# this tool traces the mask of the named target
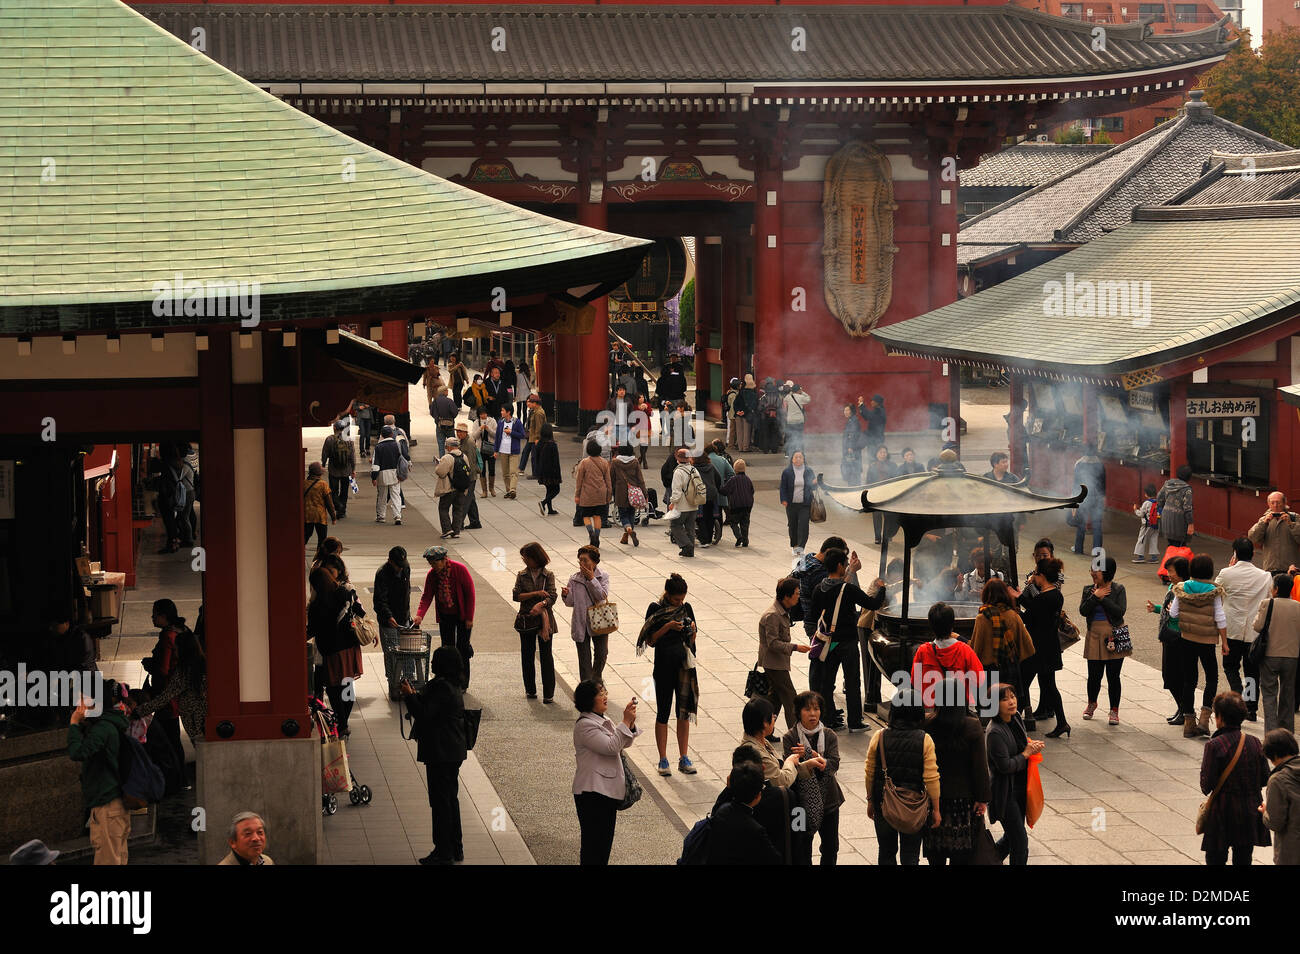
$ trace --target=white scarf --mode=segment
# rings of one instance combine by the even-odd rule
[[[823,727],[819,722],[817,727],[811,734],[806,730],[801,721],[796,723],[796,729],[801,743],[807,749],[812,748],[819,755],[824,754],[824,738]]]

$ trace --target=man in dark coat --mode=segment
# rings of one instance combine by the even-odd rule
[[[728,779],[728,786],[723,789],[715,802],[711,816],[716,819],[723,809],[737,800],[731,784],[737,773],[743,770],[757,774],[760,783],[757,802],[748,801],[750,818],[758,824],[775,854],[776,861],[762,860],[747,862],[758,864],[793,864],[795,857],[800,857],[799,840],[811,836],[795,828],[791,823],[793,810],[799,803],[790,790],[781,788],[763,777],[762,763],[756,749],[748,745],[741,745],[733,753],[732,772]],[[734,829],[724,834],[724,850],[729,856],[733,850],[738,834],[733,830],[748,827],[734,819],[728,819],[724,824],[724,829]],[[710,853],[705,864],[727,864],[740,862],[713,860],[713,836],[716,830],[710,822]],[[743,833],[739,833],[739,840],[748,841],[752,851],[755,840],[751,830],[748,839]],[[718,857],[724,856],[721,850]]]
[[[462,690],[462,656],[454,646],[440,646],[433,654],[431,666],[434,677],[417,694],[408,681],[403,680],[400,690],[413,722],[411,736],[417,740],[417,760],[426,765],[428,795],[431,808],[434,849],[419,862],[423,864],[449,865],[464,860],[458,789],[458,775],[468,751],[465,727],[465,714]]]
[[[706,865],[782,865],[782,857],[759,822],[755,819],[754,808],[760,804],[763,796],[764,780],[762,771],[751,764],[734,767],[727,782],[732,799],[714,811],[711,820]]]

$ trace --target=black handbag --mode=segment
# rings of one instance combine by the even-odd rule
[[[639,801],[643,794],[643,789],[625,754],[620,753],[625,780],[625,795],[617,806],[616,811],[623,811],[631,807]]]
[[[1254,666],[1258,668],[1263,662],[1268,653],[1268,646],[1269,632],[1274,603],[1270,598],[1263,628],[1251,643],[1248,652],[1248,661]]]
[[[767,698],[771,697],[771,685],[768,676],[756,667],[748,673],[743,695],[747,698],[762,697]]]
[[[994,839],[986,824],[984,816],[975,815],[972,825],[972,847],[969,859],[969,865],[1001,865],[1002,861]]]

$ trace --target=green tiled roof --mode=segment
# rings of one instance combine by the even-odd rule
[[[273,318],[320,316],[323,309],[442,305],[487,299],[499,283],[510,297],[599,282],[632,270],[648,243],[550,219],[454,185],[368,147],[261,91],[115,0],[0,0],[0,330],[74,330],[79,327],[178,322],[150,318],[155,282],[183,280],[257,282]],[[308,303],[313,295],[331,305],[294,311],[286,302]]]
[[[874,329],[873,334],[892,352],[958,362],[1092,378],[1110,378],[1198,354],[1300,313],[1300,201],[1223,206],[1137,209],[1133,221],[1070,252],[975,295],[917,317]],[[1086,296],[1090,286],[1096,297],[1089,307]]]

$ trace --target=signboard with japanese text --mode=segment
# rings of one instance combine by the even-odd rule
[[[1259,397],[1222,397],[1220,398],[1187,398],[1186,403],[1186,417],[1191,418],[1260,416],[1260,401]]]
[[[14,496],[14,475],[15,461],[0,461],[0,519],[14,519],[15,515]]]
[[[1151,411],[1155,410],[1155,396],[1153,392],[1139,389],[1128,391],[1128,401],[1130,408],[1137,410],[1142,410]]]

